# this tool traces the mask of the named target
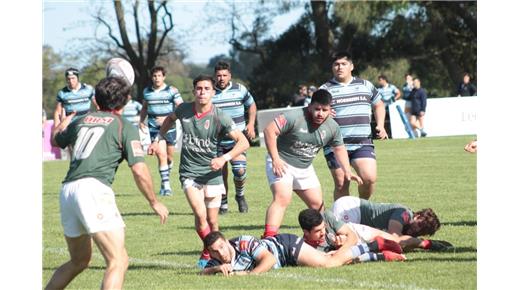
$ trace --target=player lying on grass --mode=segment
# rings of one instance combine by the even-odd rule
[[[228,240],[219,232],[211,232],[204,240],[204,245],[212,258],[201,273],[206,275],[220,273],[226,276],[235,275],[256,274],[266,272],[270,270],[288,266],[302,266],[326,268],[337,267],[359,261],[367,261],[372,258],[366,253],[378,253],[389,251],[400,253],[401,249],[397,243],[381,238],[369,243],[362,243],[353,247],[343,246],[330,255],[319,251],[305,243],[303,239],[293,234],[279,234],[273,237],[268,237],[260,240],[252,236],[244,235]],[[404,256],[395,254],[395,260],[403,260]],[[380,259],[386,259],[382,254],[372,254]]]
[[[322,210],[324,206],[320,183],[312,166],[312,162],[321,148],[326,145],[331,146],[338,158],[345,180],[354,180],[359,183],[361,179],[351,173],[348,155],[343,142],[338,124],[330,116],[332,95],[326,90],[318,90],[313,95],[309,106],[301,109],[297,109],[281,114],[268,124],[264,131],[265,140],[268,153],[265,170],[273,197],[272,201],[266,212],[264,237],[273,236],[277,234],[279,228],[282,223],[285,211],[291,201],[293,190],[309,208]]]
[[[422,239],[417,237],[426,235],[431,236],[441,227],[439,219],[433,210],[429,208],[414,212],[409,208],[399,204],[379,203],[369,201],[355,197],[350,196],[346,196],[340,198],[334,202],[332,209],[334,216],[344,222],[348,222],[365,225],[399,236],[408,236],[399,242],[404,249],[420,248],[428,250],[444,250],[452,246],[449,242],[436,240]]]
[[[195,97],[194,102],[180,104],[175,111],[166,117],[159,132],[158,139],[163,139],[167,132],[175,123],[178,118],[181,122],[183,138],[179,169],[180,182],[190,206],[195,216],[195,228],[201,240],[212,231],[218,231],[218,212],[221,202],[221,197],[225,192],[221,168],[229,161],[249,148],[249,143],[241,131],[237,129],[233,120],[220,109],[213,105],[211,100],[215,93],[215,82],[211,76],[200,75],[193,80],[193,93]],[[232,150],[221,156],[217,156],[217,145],[225,136],[236,143]],[[209,259],[209,255],[204,249],[198,263],[201,269]],[[151,153],[158,151],[158,140],[154,140],[149,149]]]
[[[306,243],[321,251],[328,252],[333,251],[344,245],[351,246],[362,243],[367,243],[373,241],[378,237],[394,241],[400,244],[404,250],[409,250],[418,247],[412,241],[417,238],[406,235],[401,236],[390,234],[378,229],[373,228],[369,226],[348,222],[346,223],[334,216],[332,212],[328,210],[322,213],[313,209],[304,209],[299,214],[298,218],[300,226],[303,231],[303,237]],[[437,245],[433,247],[441,247],[444,241],[431,241]],[[394,253],[386,252],[386,256],[390,257]],[[444,242],[445,247],[451,244]]]

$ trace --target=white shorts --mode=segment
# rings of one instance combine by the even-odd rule
[[[364,225],[348,222],[347,225],[357,236],[358,238],[358,244],[371,242],[374,238],[376,234],[374,229],[371,227]]]
[[[346,223],[350,222],[352,223],[359,224],[361,223],[360,200],[358,197],[347,196],[343,196],[338,199],[333,203],[332,210],[335,216],[339,219]]]
[[[290,165],[286,163],[287,167],[285,170],[285,174],[281,177],[275,175],[272,169],[272,158],[268,155],[266,157],[266,167],[265,165],[266,174],[270,186],[277,182],[282,182],[286,184],[291,185],[293,189],[299,190],[303,190],[313,188],[318,188],[321,186],[314,169],[312,164],[306,168],[298,168]]]
[[[221,196],[226,193],[224,184],[210,185],[202,185],[197,183],[191,179],[185,179],[182,184],[184,192],[186,193],[188,188],[192,187],[196,189],[204,195],[204,197],[206,208],[215,208],[220,207],[221,201]]]
[[[65,236],[73,238],[81,235],[94,233],[104,231],[110,231],[126,227],[115,202],[115,195],[111,188],[94,178],[83,178],[63,184],[60,195],[60,204],[61,220]]]

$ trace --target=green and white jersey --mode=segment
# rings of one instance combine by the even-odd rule
[[[339,219],[335,217],[331,210],[327,210],[321,215],[323,215],[326,231],[325,241],[316,247],[317,250],[325,252],[328,252],[336,249],[333,238],[335,238],[336,234],[345,223]]]
[[[79,118],[71,123],[66,130],[56,135],[55,140],[61,148],[65,148],[70,145],[73,148],[69,170],[63,183],[83,178],[92,177],[109,186],[112,184],[117,168],[123,159],[127,160],[129,167],[139,162],[144,162],[144,154],[138,133],[138,129],[125,119],[118,115],[107,112],[100,111],[91,113]]]
[[[290,165],[299,168],[306,168],[310,166],[313,160],[321,148],[327,145],[334,147],[339,146],[344,144],[338,124],[331,118],[327,118],[320,126],[316,127],[312,121],[312,118],[306,107],[289,111],[279,115],[274,119],[275,123],[280,131],[280,134],[277,139],[277,147],[281,158]]]
[[[361,220],[360,224],[367,225],[371,227],[387,231],[388,225],[390,220],[394,220],[400,223],[404,226],[408,225],[412,222],[413,216],[412,210],[404,206],[399,204],[381,203],[374,203],[360,198],[360,206]]]
[[[232,131],[236,130],[236,126],[232,119],[216,106],[212,106],[211,110],[206,113],[197,116],[194,102],[180,104],[174,113],[181,123],[183,136],[179,170],[181,183],[187,178],[191,179],[200,184],[207,184],[211,185],[223,183],[221,170],[216,171],[212,171],[210,167],[210,161],[217,156],[217,144]]]

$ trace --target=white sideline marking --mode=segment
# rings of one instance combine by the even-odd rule
[[[425,288],[420,288],[415,285],[409,285],[401,283],[397,284],[381,283],[373,281],[356,281],[340,278],[324,278],[315,276],[295,274],[296,273],[280,273],[275,271],[267,272],[265,275],[283,279],[303,281],[330,283],[338,284],[344,287],[366,288],[389,289],[427,289]],[[160,260],[151,260],[129,257],[130,263],[164,266],[168,266],[178,268],[196,269],[195,263],[194,265]],[[47,247],[43,249],[46,252],[68,256],[69,254],[67,249],[63,248],[51,248]],[[92,252],[92,258],[97,260],[104,261],[102,255],[96,252]],[[433,287],[428,289],[434,289]]]

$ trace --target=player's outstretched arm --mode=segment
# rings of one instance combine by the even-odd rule
[[[257,266],[248,273],[253,274],[257,274],[266,272],[273,268],[273,267],[276,263],[276,260],[273,254],[266,249],[263,249],[258,255],[256,259],[255,258]]]
[[[353,180],[357,182],[359,184],[363,184],[363,182],[361,178],[356,175],[352,174],[351,168],[347,151],[346,150],[344,145],[340,145],[338,146],[332,147],[337,160],[340,164],[341,167],[345,174],[345,178],[350,181]]]
[[[280,158],[277,147],[277,139],[281,132],[280,131],[275,121],[271,121],[264,130],[264,136],[267,149],[270,156],[272,160],[273,172],[276,176],[280,177],[284,175],[286,166],[284,161]],[[280,118],[282,117],[277,117]]]
[[[162,203],[157,200],[153,189],[153,185],[151,176],[148,168],[144,162],[139,162],[131,166],[131,170],[136,184],[143,195],[147,200],[154,211],[160,218],[161,224],[165,223],[168,217],[169,213],[168,209]]]
[[[227,277],[233,273],[233,270],[231,264],[227,263],[225,264],[223,264],[211,267],[205,268],[199,273],[202,275],[211,275],[219,273],[223,273],[222,274]]]

